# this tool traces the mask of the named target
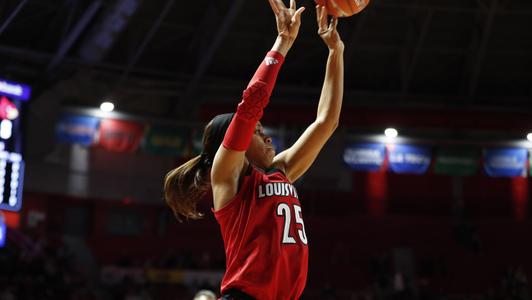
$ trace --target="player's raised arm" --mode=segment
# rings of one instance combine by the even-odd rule
[[[318,27],[318,33],[328,48],[329,51],[325,75],[315,121],[306,129],[302,135],[293,146],[277,155],[274,160],[274,164],[284,169],[287,177],[292,181],[297,180],[311,165],[324,145],[331,136],[338,125],[343,96],[344,84],[344,62],[343,57],[344,49],[344,45],[336,29],[337,25],[337,17],[328,22],[327,12],[324,6],[318,5],[316,8]]]
[[[275,42],[256,72],[243,94],[242,98],[226,132],[222,143],[215,155],[211,173],[211,181],[214,199],[214,210],[221,208],[236,195],[241,174],[246,166],[245,154],[255,130],[257,123],[260,119],[272,93],[278,73],[286,55],[292,46],[299,32],[301,16],[304,7],[297,9],[295,0],[291,0],[290,7],[286,7],[281,0],[269,0],[272,10],[275,14],[278,34]]]

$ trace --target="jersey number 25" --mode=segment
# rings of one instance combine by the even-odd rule
[[[290,228],[292,224],[291,221],[292,217],[292,213],[289,205],[285,203],[280,203],[277,207],[277,216],[284,216],[284,227],[282,241],[283,244],[295,244],[296,242],[294,237],[290,236]],[[300,224],[302,229],[297,229],[298,234],[300,239],[303,244],[307,245],[308,242],[305,231],[304,224],[301,214],[301,207],[298,205],[293,205],[294,210],[295,222],[298,224]]]

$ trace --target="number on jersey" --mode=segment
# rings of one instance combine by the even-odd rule
[[[284,220],[284,225],[282,239],[282,244],[295,244],[296,242],[295,238],[290,235],[290,229],[292,224],[291,219],[292,221],[292,212],[289,205],[285,203],[280,203],[277,208],[277,216],[283,216]],[[306,246],[308,242],[305,231],[304,224],[301,213],[301,207],[298,205],[293,205],[294,210],[295,222],[298,224],[300,224],[302,229],[297,229],[298,234],[299,238]]]

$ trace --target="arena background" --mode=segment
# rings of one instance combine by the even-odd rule
[[[5,246],[0,249],[0,295],[6,299],[190,299],[200,287],[218,291],[218,282],[225,266],[222,239],[206,198],[203,205],[205,220],[176,223],[161,196],[163,174],[197,152],[198,130],[215,114],[233,110],[245,85],[275,38],[275,23],[267,1],[22,0],[0,1],[0,78],[32,86],[31,100],[19,102],[21,150],[25,163],[24,190],[20,211],[3,210],[7,231]],[[530,220],[530,143],[526,136],[532,129],[532,2],[521,0],[374,0],[360,15],[340,20],[339,29],[345,43],[345,94],[341,125],[306,176],[297,183],[310,242],[309,280],[303,299],[530,299],[528,279],[532,271],[532,224]],[[299,38],[287,58],[263,121],[280,149],[289,146],[314,116],[328,50],[318,38],[312,1],[298,1],[307,8]],[[431,162],[423,174],[399,174],[391,170],[388,155],[377,171],[354,170],[344,161],[346,150],[361,143],[388,145],[405,144],[430,150]],[[497,175],[487,171],[491,149],[527,150],[520,175]],[[468,174],[440,171],[437,157],[449,147],[471,150],[476,163]],[[112,114],[98,111],[103,100],[111,100],[117,108]],[[382,131],[390,126],[400,131],[396,140],[384,139]],[[82,117],[82,123],[72,123],[72,116]],[[89,122],[98,122],[99,129],[91,128]]]

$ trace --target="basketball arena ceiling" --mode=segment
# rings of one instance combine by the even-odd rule
[[[50,90],[55,90],[55,100],[66,105],[96,106],[103,97],[115,97],[126,111],[162,116],[176,115],[210,101],[235,101],[260,60],[272,44],[275,36],[274,18],[267,0],[150,0],[1,0],[0,8],[0,78],[27,83],[35,87],[36,101]],[[532,110],[532,0],[373,0],[368,8],[359,15],[341,20],[339,29],[346,45],[346,103],[353,106],[378,105],[390,107],[419,106]],[[327,51],[317,35],[312,1],[299,0],[299,5],[306,5],[300,36],[289,56],[279,80],[277,95],[295,103],[305,103],[306,96],[318,93],[323,74]]]

